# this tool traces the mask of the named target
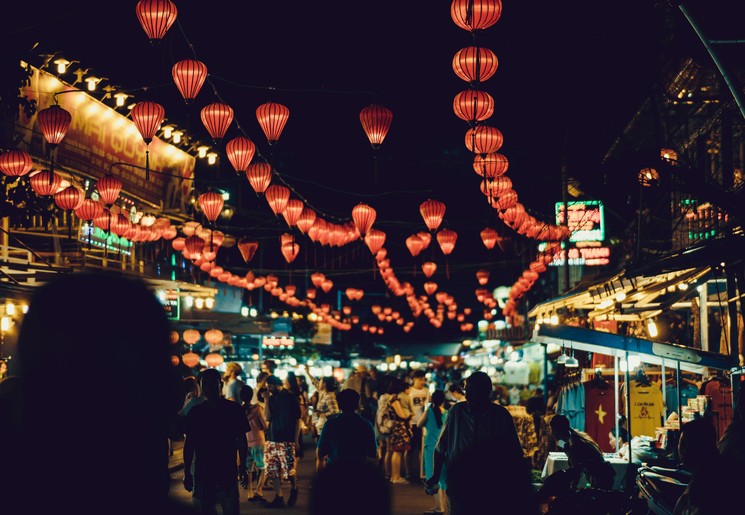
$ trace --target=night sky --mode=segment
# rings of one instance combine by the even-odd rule
[[[487,204],[463,141],[468,125],[453,114],[452,97],[468,87],[451,70],[454,52],[472,43],[472,36],[451,22],[448,0],[378,0],[370,2],[230,1],[177,1],[178,19],[159,47],[151,47],[135,15],[135,0],[42,2],[3,30],[2,43],[22,57],[38,41],[33,53],[56,53],[79,62],[108,83],[134,92],[135,100],[152,99],[165,105],[167,119],[200,138],[209,139],[199,120],[199,108],[217,99],[207,84],[191,107],[185,106],[170,77],[173,62],[193,57],[185,39],[190,40],[197,58],[207,64],[212,82],[224,101],[234,107],[237,120],[265,157],[271,157],[282,177],[319,212],[348,221],[352,206],[363,200],[378,210],[376,228],[386,231],[390,261],[400,280],[411,280],[419,292],[423,274],[411,278],[415,262],[404,246],[405,236],[425,229],[417,206],[429,197],[448,205],[443,226],[456,230],[460,237],[449,262],[452,278],[434,277],[464,305],[477,306],[472,290],[477,287],[474,272],[485,265],[493,271],[489,286],[510,285],[535,254],[535,245],[517,234],[505,251],[485,251],[478,234],[487,225],[513,236]],[[601,160],[660,76],[660,48],[667,33],[681,24],[681,15],[666,3],[649,1],[607,2],[580,0],[571,2],[505,1],[500,22],[477,36],[477,44],[492,49],[499,58],[499,71],[481,87],[495,98],[495,115],[487,122],[501,130],[505,139],[501,152],[511,160],[508,174],[526,209],[540,220],[552,221],[553,203],[561,199],[560,163],[565,155],[569,173],[589,196],[607,202],[611,230],[623,232],[634,218],[630,197],[638,190],[634,170],[618,171]],[[286,271],[275,242],[280,230],[264,200],[256,197],[244,181],[239,195],[236,177],[223,153],[218,183],[213,169],[199,168],[200,185],[217,185],[243,201],[227,232],[260,238],[265,249],[263,264],[267,269]],[[334,252],[324,251],[301,239],[302,252],[291,268],[313,270],[334,258],[342,265],[328,274],[341,286],[360,286],[371,292],[385,292],[384,283],[372,274],[372,256],[361,241]],[[372,103],[383,104],[395,113],[391,129],[378,155],[379,186],[373,182],[373,153],[359,122],[359,110]],[[271,151],[255,119],[254,108],[270,99],[290,107],[291,117],[278,143]],[[680,53],[697,46],[690,33],[682,39]],[[440,266],[446,263],[438,247],[432,253]],[[224,140],[239,135],[235,122]],[[240,260],[230,257],[237,270],[247,270]]]

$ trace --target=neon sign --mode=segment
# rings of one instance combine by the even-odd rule
[[[585,201],[571,201],[567,203],[569,213],[568,222],[568,227],[572,232],[569,242],[592,241],[603,241],[605,236],[604,207],[602,201],[592,200]],[[564,206],[562,202],[555,203],[556,219],[556,223],[560,225],[565,225]]]

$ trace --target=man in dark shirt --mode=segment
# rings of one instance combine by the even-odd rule
[[[239,495],[237,479],[239,474],[242,482],[247,479],[246,465],[247,449],[246,433],[250,430],[247,419],[238,403],[229,401],[221,396],[221,375],[216,369],[207,369],[200,374],[199,378],[201,390],[206,398],[204,402],[193,407],[189,412],[186,419],[186,438],[184,444],[184,485],[187,491],[193,491],[194,504],[204,513],[212,514],[216,504],[220,504],[225,515],[239,515]],[[193,459],[195,467],[194,477],[191,471]]]
[[[362,463],[369,459],[371,463],[375,463],[377,459],[377,446],[374,430],[371,424],[356,412],[361,397],[354,389],[346,389],[337,394],[337,401],[341,410],[341,414],[329,418],[324,426],[318,441],[317,454],[317,467],[319,471],[327,464],[343,461],[352,461]]]
[[[555,415],[550,422],[551,430],[556,440],[564,440],[564,450],[568,458],[570,468],[578,481],[582,472],[586,473],[593,487],[608,490],[612,488],[615,473],[611,465],[606,462],[598,445],[586,434],[571,428],[567,417],[563,415]]]
[[[268,508],[281,508],[285,506],[284,500],[281,488],[282,479],[288,479],[291,486],[290,495],[286,506],[292,506],[297,502],[298,488],[296,482],[295,458],[296,454],[295,444],[298,440],[299,432],[299,423],[301,415],[299,401],[295,396],[283,388],[282,381],[277,377],[272,375],[267,378],[269,397],[265,405],[265,417],[269,424],[265,449],[265,461],[267,476],[271,481],[276,495],[272,501],[264,506]]]

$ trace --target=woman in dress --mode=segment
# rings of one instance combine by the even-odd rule
[[[428,478],[433,476],[434,468],[434,452],[444,421],[444,410],[443,405],[445,401],[445,395],[443,390],[435,390],[431,396],[431,402],[429,406],[423,413],[416,425],[420,428],[424,428],[424,448],[423,452],[425,476]],[[441,478],[439,484],[439,490],[434,495],[434,508],[423,512],[427,514],[444,514],[444,493],[445,488],[444,481],[445,474],[441,474]]]
[[[409,421],[412,416],[411,412],[404,408],[399,398],[400,395],[404,395],[406,384],[401,380],[397,380],[392,383],[391,397],[388,402],[388,415],[393,422],[393,426],[388,437],[388,452],[391,453],[391,483],[396,484],[405,484],[409,482],[401,476],[401,464],[403,454],[411,448],[411,431]]]

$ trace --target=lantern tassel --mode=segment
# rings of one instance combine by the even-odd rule
[[[150,148],[146,149],[146,164],[145,168],[146,176],[146,181],[149,181],[149,149]]]
[[[72,212],[70,212],[67,217],[68,235],[68,239],[71,239],[72,237],[71,233],[72,221]]]

